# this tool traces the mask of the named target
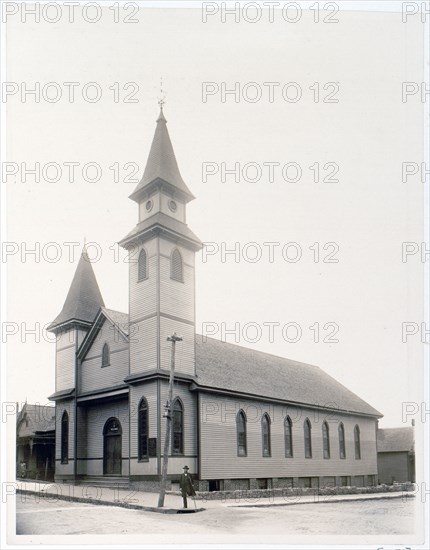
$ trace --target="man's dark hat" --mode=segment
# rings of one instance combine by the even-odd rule
[[[186,465],[182,468],[184,469],[188,469],[190,468]]]

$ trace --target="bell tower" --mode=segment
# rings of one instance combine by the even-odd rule
[[[167,123],[161,103],[161,108],[143,177],[130,197],[138,206],[138,224],[119,244],[129,251],[129,300],[130,376],[145,375],[152,371],[168,370],[170,366],[170,346],[166,339],[175,332],[184,338],[177,350],[176,372],[195,376],[195,252],[201,249],[202,243],[186,224],[186,208],[188,203],[195,198],[185,183],[180,173],[167,128]]]

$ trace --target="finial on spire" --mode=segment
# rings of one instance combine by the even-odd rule
[[[163,109],[163,107],[165,103],[166,93],[164,89],[163,88],[163,79],[164,78],[160,77],[160,93],[158,103],[160,107],[160,114],[159,119],[164,118]]]

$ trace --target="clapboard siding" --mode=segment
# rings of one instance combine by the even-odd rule
[[[134,263],[130,264],[130,289],[129,302],[130,321],[132,322],[155,312],[157,305],[157,268],[157,257],[155,254],[147,257],[147,262],[148,276],[145,280],[138,281],[138,264]],[[145,250],[148,252],[145,246]]]
[[[129,413],[128,400],[123,400],[100,404],[93,406],[87,407],[87,452],[86,457],[81,457],[87,459],[86,472],[89,475],[103,475],[103,452],[104,440],[103,433],[104,427],[109,418],[114,417],[118,419],[122,428],[122,475],[128,475],[129,437]]]
[[[75,370],[76,348],[75,344],[69,344],[68,346],[56,350],[56,391],[59,391],[72,388],[75,386]]]
[[[148,417],[149,429],[148,436],[151,438],[157,438],[157,381],[152,381],[141,385],[131,387],[130,396],[130,453],[131,457],[130,466],[130,475],[157,475],[157,458],[150,458],[149,460],[140,462],[138,460],[138,413],[139,407],[142,397],[145,397],[148,407]],[[161,442],[157,441],[158,445]]]
[[[170,256],[174,248],[178,248],[181,253],[184,263],[189,265],[194,266],[195,256],[195,252],[187,248],[183,247],[164,239],[160,239],[159,249],[160,251],[160,255],[170,258]]]
[[[130,325],[130,373],[133,374],[157,368],[157,317],[152,317]]]
[[[409,460],[408,452],[379,452],[377,457],[378,467],[378,479],[380,483],[392,484],[394,481],[399,482],[413,481],[409,465]]]
[[[55,435],[55,456],[56,462],[55,469],[56,467],[55,475],[72,475],[74,472],[74,440],[75,416],[74,401],[72,400],[58,402],[56,406]],[[67,464],[61,464],[61,432],[62,418],[65,411],[67,412],[69,420],[68,439],[68,458],[69,460]]]
[[[209,394],[201,394],[200,418],[201,434],[201,479],[254,478],[284,477],[368,475],[377,473],[376,451],[375,420],[362,417],[335,413],[326,419],[325,413],[306,409],[291,409],[291,419],[293,423],[293,458],[285,458],[284,429],[285,407],[255,401],[216,397]],[[247,457],[237,457],[236,414],[242,408],[247,416]],[[261,417],[266,412],[270,415],[271,421],[271,457],[262,457]],[[305,458],[304,453],[303,423],[307,417],[312,423],[312,458]],[[325,419],[329,422],[331,459],[323,459],[322,436],[322,424]],[[340,421],[344,422],[346,446],[346,459],[339,459],[338,425]],[[361,444],[361,460],[355,460],[353,429],[356,424],[360,426]]]
[[[79,389],[80,393],[91,391],[112,386],[123,383],[129,372],[129,357],[128,342],[116,327],[109,320],[105,320],[95,340],[88,351],[80,366],[79,379]],[[102,350],[105,343],[108,344],[110,352],[110,365],[102,368]]]
[[[175,370],[178,372],[195,375],[195,335],[194,326],[182,322],[178,320],[173,320],[162,316],[160,319],[160,346],[161,368],[166,369],[170,369],[171,357],[171,342],[167,341],[167,337],[171,336],[175,332],[184,339],[176,344],[175,365]]]
[[[194,268],[184,263],[183,268],[183,282],[179,282],[175,280],[171,279],[170,262],[170,258],[160,256],[160,312],[185,319],[192,322],[194,321]]]
[[[178,396],[181,400],[183,405],[184,423],[184,456],[189,457],[197,455],[197,400],[196,395],[190,392],[186,384],[175,382],[173,392],[173,400]],[[163,380],[161,384],[160,393],[161,437],[163,446],[164,442],[164,436],[166,429],[166,420],[163,415],[164,411],[164,405],[168,399],[168,382]]]

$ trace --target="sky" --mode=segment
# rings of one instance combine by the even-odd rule
[[[418,173],[402,182],[402,163],[423,163],[423,110],[419,86],[423,78],[423,26],[418,16],[403,23],[400,14],[343,10],[331,16],[339,21],[330,25],[306,9],[294,24],[275,14],[273,23],[265,16],[251,24],[252,12],[222,21],[222,14],[208,15],[204,24],[200,9],[140,9],[136,14],[104,8],[98,21],[90,24],[78,9],[72,24],[64,13],[57,23],[10,16],[6,39],[7,79],[10,86],[7,98],[6,162],[2,164],[3,196],[6,200],[2,260],[7,276],[7,303],[2,328],[7,364],[7,401],[45,403],[55,389],[53,336],[42,329],[61,311],[85,238],[106,307],[123,311],[128,309],[128,267],[125,254],[117,244],[137,223],[137,205],[128,198],[142,175],[158,116],[158,101],[165,93],[165,115],[181,173],[196,199],[187,206],[187,223],[207,246],[196,258],[196,332],[211,331],[216,339],[238,326],[238,344],[319,366],[384,414],[380,426],[403,426],[405,403],[423,403],[424,371],[421,325],[424,321],[424,264],[419,257],[424,229],[423,186]],[[402,82],[412,83],[407,101],[402,101]],[[410,243],[410,255],[402,260],[402,243]],[[40,87],[40,99],[24,91]],[[74,82],[75,99],[70,100],[70,82]],[[24,169],[35,168],[40,180]],[[405,322],[411,334],[404,338]]]

